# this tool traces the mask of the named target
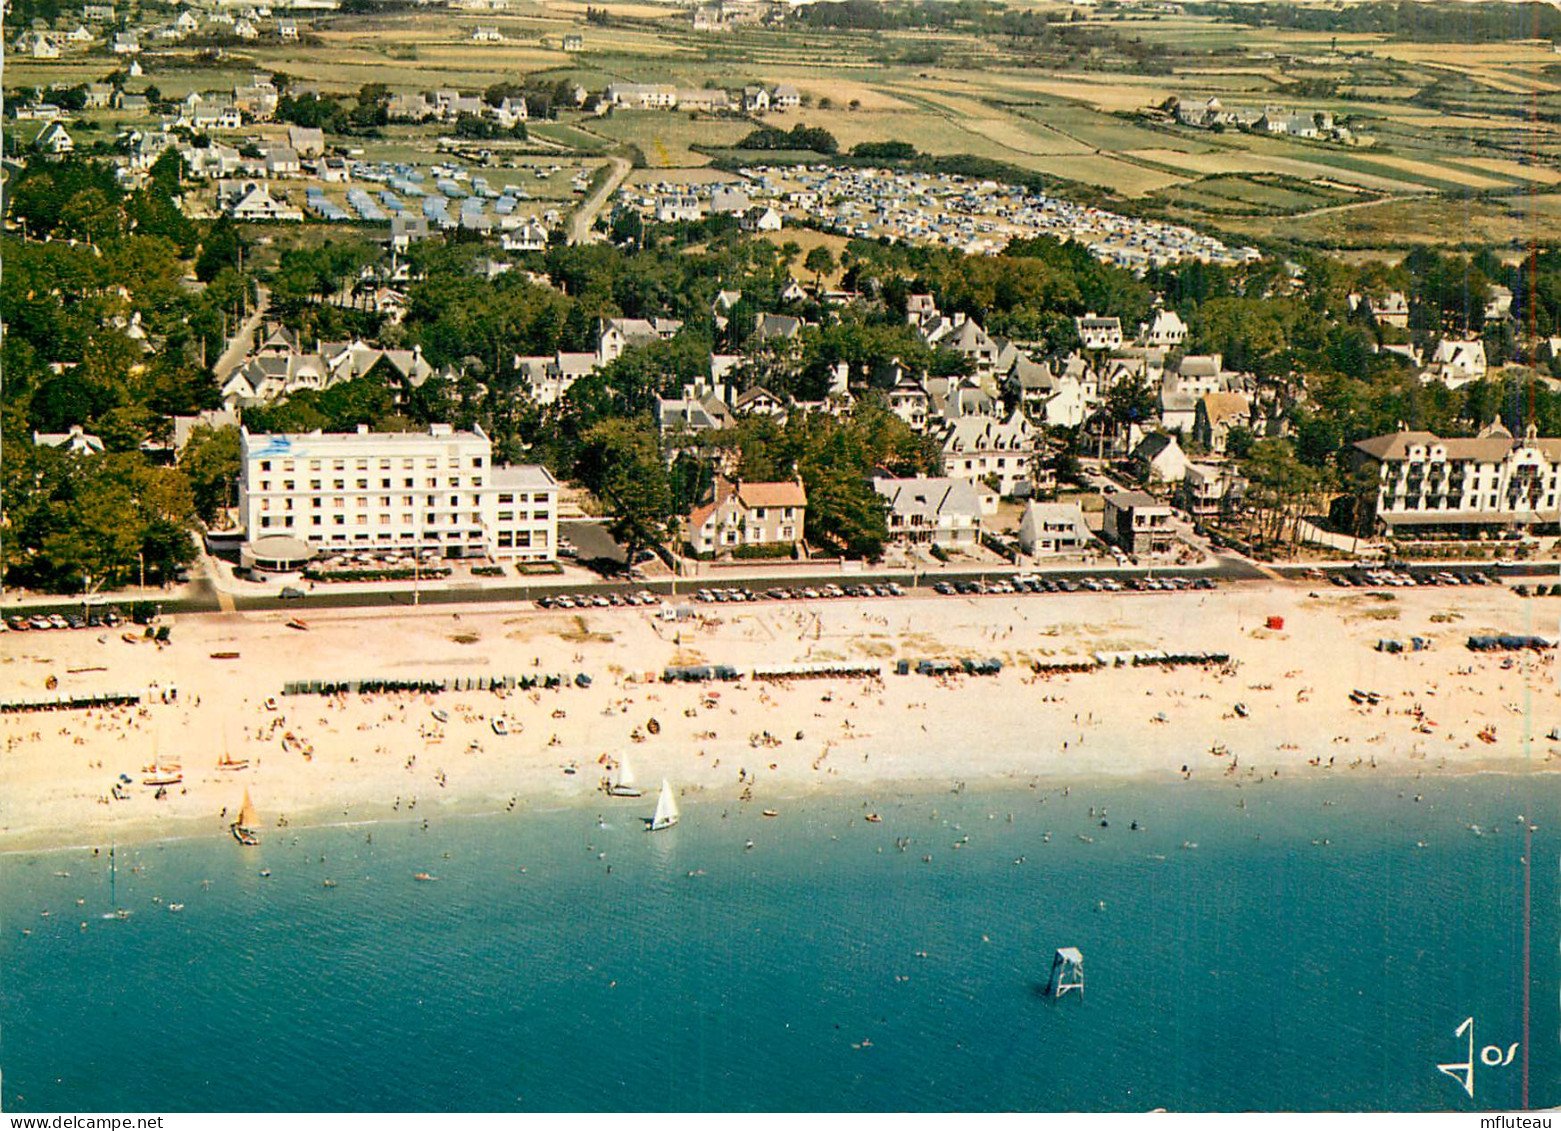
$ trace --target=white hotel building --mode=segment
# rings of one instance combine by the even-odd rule
[[[249,550],[261,539],[300,540],[316,553],[437,551],[441,557],[533,562],[555,560],[557,539],[558,483],[545,468],[534,466],[494,467],[490,440],[479,427],[468,433],[435,423],[424,433],[372,433],[362,426],[354,433],[252,434],[241,428],[239,505]]]
[[[1520,440],[1495,422],[1472,438],[1442,438],[1427,432],[1401,431],[1355,443],[1356,459],[1370,469],[1377,481],[1375,515],[1390,536],[1452,537],[1466,538],[1524,531],[1545,535],[1561,529],[1561,440],[1539,437],[1531,426]]]

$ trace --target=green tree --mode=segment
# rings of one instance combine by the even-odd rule
[[[613,418],[588,430],[577,470],[581,478],[602,500],[613,517],[609,528],[615,539],[625,546],[632,564],[641,550],[666,542],[673,497],[665,463],[661,455],[655,428],[649,420],[635,421]]]

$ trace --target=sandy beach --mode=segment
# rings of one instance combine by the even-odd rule
[[[1554,654],[1475,654],[1464,647],[1470,633],[1553,631],[1551,606],[1492,586],[1371,591],[1250,582],[1207,592],[958,597],[696,606],[700,620],[667,623],[646,607],[563,613],[509,605],[403,610],[309,610],[307,632],[287,627],[287,612],[173,617],[171,644],[127,643],[116,630],[9,633],[0,639],[9,698],[124,692],[145,695],[140,707],[13,714],[0,718],[0,851],[177,835],[224,835],[248,787],[268,831],[280,823],[431,818],[453,811],[586,805],[649,812],[663,776],[682,793],[784,810],[787,799],[822,790],[879,798],[916,787],[1120,777],[1241,784],[1327,775],[1346,778],[1561,769],[1561,746],[1545,737],[1561,720]],[[439,679],[588,673],[590,688],[325,696],[283,695],[287,680]],[[723,663],[736,667],[848,658],[883,662],[884,679],[662,685],[657,678],[666,664]],[[1087,674],[1036,677],[1031,661],[1084,659],[1098,652],[1157,648],[1229,652],[1235,670],[1110,667]],[[996,677],[894,675],[897,659],[992,657],[1006,664]],[[627,756],[646,798],[609,799],[600,790],[614,758]],[[1430,649],[1393,655],[1373,649],[1379,637],[1429,637]],[[180,778],[159,801],[144,780],[153,765]],[[1380,694],[1375,706],[1351,702],[1352,688]],[[122,773],[131,778],[122,801],[109,796]]]

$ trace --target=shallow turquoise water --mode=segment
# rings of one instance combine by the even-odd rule
[[[436,819],[432,823],[270,832],[260,850],[208,839],[119,848],[115,900],[131,917],[112,920],[106,860],[78,851],[0,858],[0,1061],[6,1110],[405,1109],[1466,1109],[1516,1106],[1522,1064],[1477,1068],[1473,1101],[1435,1065],[1465,1059],[1456,1028],[1471,1015],[1478,1050],[1521,1039],[1522,813],[1541,827],[1534,840],[1531,1105],[1561,1104],[1557,1000],[1559,792],[1543,778],[1484,778],[1394,785],[1380,781],[1172,787],[1132,785],[864,799],[884,822],[863,823],[863,799],[782,802],[778,820],[715,802],[686,802],[681,826],[649,837],[640,830],[650,799],[591,810]],[[1056,947],[1079,946],[1086,958],[1087,992],[1055,1001],[1041,994]]]

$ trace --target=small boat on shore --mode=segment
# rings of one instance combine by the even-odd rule
[[[668,781],[663,779],[656,809],[649,825],[648,831],[659,831],[676,825],[680,818],[680,812],[675,797]]]
[[[300,618],[295,617],[290,619],[286,622],[286,627],[301,631],[309,631],[310,627],[307,622]]]
[[[438,878],[428,873],[422,872],[413,874],[413,880],[420,882],[436,882]]]
[[[229,753],[224,751],[217,764],[217,770],[222,771],[240,771],[248,768],[250,762],[246,759],[240,760],[233,759]]]
[[[761,815],[766,818],[774,818],[779,816],[778,811],[774,809],[764,809]]]
[[[501,716],[491,719],[491,727],[495,735],[502,736],[507,736],[510,732],[506,720]]]
[[[240,653],[237,651],[218,651],[210,653],[210,658],[217,659],[227,660],[240,658]]]
[[[240,844],[246,846],[258,846],[260,842],[258,830],[259,826],[259,817],[246,786],[239,815],[230,827],[231,833]]]
[[[881,823],[882,819],[881,816],[875,813],[868,813],[864,819],[869,823]]]
[[[610,796],[634,798],[642,796],[644,792],[638,787],[636,778],[626,757],[618,759],[615,774],[609,781],[607,792]]]
[[[431,710],[432,717],[438,722],[442,724],[448,722],[449,715],[444,709],[435,708]]]

